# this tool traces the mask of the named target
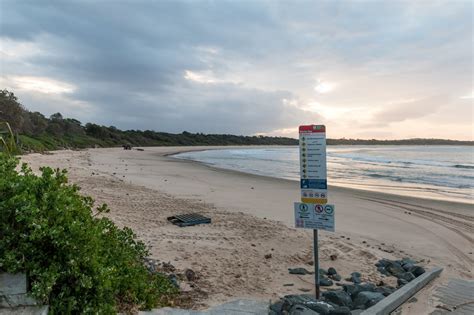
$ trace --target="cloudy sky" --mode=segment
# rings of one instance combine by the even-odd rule
[[[55,112],[81,120],[130,129],[151,129],[159,131],[282,135],[296,137],[298,124],[325,123],[330,137],[371,138],[385,139],[419,137],[473,139],[473,1],[452,0],[376,1],[139,1],[114,0],[92,1],[50,1],[0,0],[0,87],[14,91],[28,109],[49,115]]]

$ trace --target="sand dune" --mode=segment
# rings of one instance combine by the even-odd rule
[[[151,248],[153,258],[171,262],[179,269],[190,268],[197,272],[199,277],[193,290],[200,294],[193,307],[198,308],[241,297],[275,299],[282,295],[313,290],[313,275],[297,276],[288,274],[288,267],[304,267],[312,271],[312,235],[310,231],[293,229],[292,203],[298,200],[299,190],[296,182],[215,169],[198,163],[174,159],[167,154],[203,148],[166,147],[162,148],[146,148],[142,151],[125,151],[121,149],[94,149],[83,151],[58,151],[48,155],[32,154],[21,158],[35,167],[47,165],[69,169],[71,181],[80,185],[83,193],[91,195],[99,202],[107,202],[112,210],[110,216],[117,224],[131,227]],[[436,265],[445,267],[440,283],[451,277],[472,278],[474,234],[474,212],[471,205],[406,197],[334,187],[330,187],[330,201],[336,205],[336,233],[321,233],[321,263],[324,268],[334,266],[344,277],[353,271],[360,271],[366,280],[391,282],[376,271],[374,262],[381,257],[393,259],[407,256],[423,261],[428,267]],[[166,222],[166,216],[187,212],[199,212],[212,218],[213,224],[184,228],[177,227]],[[403,308],[406,313],[420,314],[434,308],[430,295],[436,284],[432,284],[418,295],[418,302]],[[335,261],[330,260],[330,255],[338,255]]]

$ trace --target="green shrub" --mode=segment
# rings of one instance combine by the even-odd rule
[[[39,300],[50,305],[50,311],[54,314],[85,313],[104,314],[115,313],[120,310],[145,309],[166,304],[168,298],[176,294],[176,290],[164,275],[149,273],[143,263],[143,258],[148,255],[146,247],[129,228],[119,229],[111,220],[96,215],[109,211],[106,205],[95,208],[92,198],[80,195],[78,186],[67,184],[66,170],[42,168],[40,177],[36,175],[24,163],[17,172],[18,159],[0,153],[0,270],[11,272],[27,272],[32,295]]]

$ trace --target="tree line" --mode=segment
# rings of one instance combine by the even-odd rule
[[[63,117],[59,112],[47,117],[40,113],[27,110],[13,93],[5,89],[0,91],[0,122],[8,122],[15,133],[18,144],[25,151],[41,151],[67,148],[108,147],[125,145],[138,146],[187,146],[200,145],[204,146],[213,145],[298,145],[298,139],[283,137],[255,136],[243,136],[227,134],[211,134],[183,132],[178,134],[145,130],[121,130],[113,126],[104,126],[92,123],[83,124],[76,119]],[[376,140],[350,139],[328,139],[326,144],[333,145],[444,145],[448,144],[467,145],[473,145],[473,141],[461,141],[437,139]]]

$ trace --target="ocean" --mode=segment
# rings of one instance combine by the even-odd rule
[[[474,177],[474,147],[470,146],[360,146],[327,146],[328,185],[332,185],[434,199],[447,200],[472,203],[473,199]],[[299,150],[297,146],[293,147],[223,149],[181,153],[174,157],[198,161],[216,167],[267,176],[299,181]]]

